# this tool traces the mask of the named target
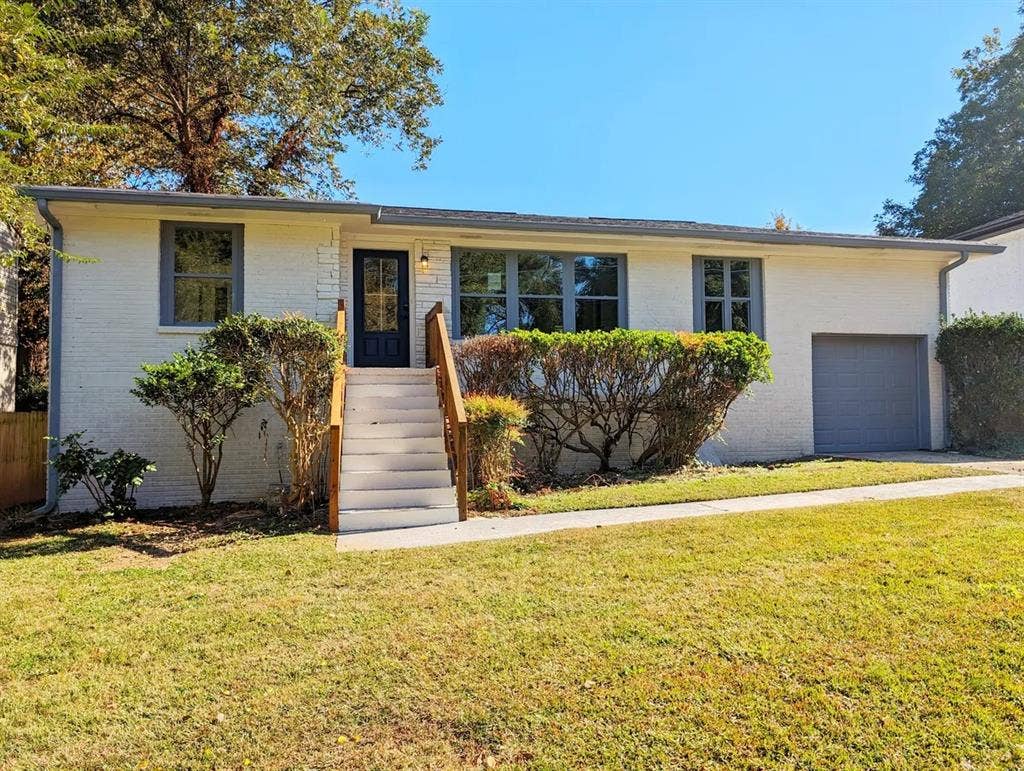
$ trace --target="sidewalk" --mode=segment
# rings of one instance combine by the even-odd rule
[[[872,500],[893,500],[1024,487],[1024,474],[1003,474],[997,475],[949,478],[798,493],[790,493],[699,502],[533,515],[508,518],[474,518],[464,522],[412,528],[338,535],[337,546],[338,551],[361,551],[421,547],[510,538],[576,528],[587,528],[718,514],[820,506]]]

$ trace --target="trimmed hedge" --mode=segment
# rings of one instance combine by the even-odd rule
[[[971,314],[958,319],[942,329],[938,338],[937,359],[945,368],[949,389],[949,417],[953,446],[968,451],[1024,452],[1024,317],[1018,314],[979,315]]]
[[[754,334],[734,332],[698,334],[617,329],[609,332],[551,333],[518,330],[495,336],[472,338],[463,342],[456,352],[456,364],[466,391],[510,396],[522,402],[531,413],[526,432],[535,449],[540,472],[554,474],[563,449],[594,455],[602,472],[610,469],[614,451],[622,444],[636,449],[632,465],[681,467],[694,461],[698,447],[720,429],[730,404],[753,382],[769,382],[772,378],[768,363],[771,354],[768,345]]]

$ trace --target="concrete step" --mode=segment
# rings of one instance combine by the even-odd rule
[[[427,422],[383,423],[363,423],[345,420],[343,434],[343,452],[350,452],[349,439],[386,439],[442,437],[442,425],[440,419]]]
[[[350,490],[340,492],[341,506],[345,510],[392,508],[414,508],[434,506],[456,506],[455,492],[448,477],[443,486],[402,489]]]
[[[432,380],[428,382],[417,381],[410,383],[355,382],[348,380],[346,384],[346,402],[360,399],[364,397],[377,398],[398,398],[402,397],[411,398],[429,397],[438,400],[436,383]]]
[[[345,405],[346,414],[350,411],[385,410],[416,410],[431,409],[435,411],[439,409],[439,403],[436,392],[433,388],[427,395],[407,396],[383,396],[370,393],[354,395],[346,392]]]
[[[444,470],[447,474],[448,466],[447,454],[443,452],[416,452],[410,453],[388,452],[368,454],[352,454],[347,452],[343,453],[341,468],[342,473],[350,471],[407,471]]]
[[[345,419],[345,425],[352,424],[395,424],[441,422],[441,411],[437,405],[427,409],[366,409],[346,410]]]
[[[339,517],[339,532],[353,532],[422,526],[455,522],[459,521],[457,506],[450,505],[428,507],[372,509],[355,511],[341,510]]]
[[[380,438],[368,437],[359,438],[350,436],[346,429],[343,440],[342,451],[342,467],[347,456],[357,457],[365,455],[396,455],[400,457],[405,454],[419,453],[437,454],[446,455],[443,439],[438,431],[437,435],[421,437],[384,437]]]
[[[451,486],[452,482],[450,472],[446,469],[411,470],[407,469],[397,470],[376,470],[354,471],[349,468],[341,471],[340,486],[343,495],[350,491],[365,490],[397,490]]]
[[[436,373],[434,369],[390,368],[348,368],[346,372],[346,381],[355,384],[380,383],[395,384],[414,384],[435,383]]]

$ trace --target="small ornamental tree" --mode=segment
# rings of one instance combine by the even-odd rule
[[[223,448],[227,431],[242,411],[256,402],[256,385],[245,377],[241,367],[223,361],[211,352],[189,348],[182,353],[175,353],[170,360],[157,364],[142,364],[145,377],[136,378],[132,393],[145,404],[152,407],[160,406],[169,409],[185,433],[187,446],[192,460],[201,496],[201,507],[206,508],[211,501],[223,457]]]
[[[227,318],[203,337],[203,345],[206,350],[241,368],[246,380],[255,384],[257,397],[268,401],[282,420],[290,438],[290,505],[302,509],[312,503],[316,486],[317,463],[327,434],[331,392],[334,370],[344,351],[344,340],[333,330],[316,321],[296,315],[287,315],[281,318],[268,318],[257,314],[239,315]]]

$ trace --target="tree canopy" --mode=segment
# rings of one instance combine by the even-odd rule
[[[335,158],[354,144],[369,146],[393,145],[413,151],[417,168],[425,165],[439,140],[428,133],[428,110],[442,102],[436,79],[442,65],[423,43],[428,20],[425,14],[385,0],[83,0],[49,14],[52,24],[75,34],[102,26],[116,29],[119,34],[81,51],[86,62],[110,75],[87,86],[97,121],[129,129],[121,146],[136,167],[138,184],[207,193],[328,195],[352,191]]]
[[[76,48],[102,38],[103,29],[96,27],[87,35],[62,34],[44,24],[39,9],[9,0],[0,0],[0,223],[13,233],[19,253],[39,245],[44,233],[35,223],[31,202],[17,195],[15,186],[21,184],[73,184],[102,185],[122,176],[121,158],[114,148],[116,129],[91,121],[84,100],[85,87],[103,75],[101,71],[89,71],[75,55]]]
[[[984,38],[983,44],[964,52],[963,65],[952,70],[958,84],[961,105],[958,110],[940,121],[934,135],[915,156],[910,180],[919,190],[911,204],[905,205],[889,199],[875,218],[877,233],[884,235],[945,237],[1004,215],[1024,210],[1024,34],[1019,34],[1004,46],[998,30]]]

